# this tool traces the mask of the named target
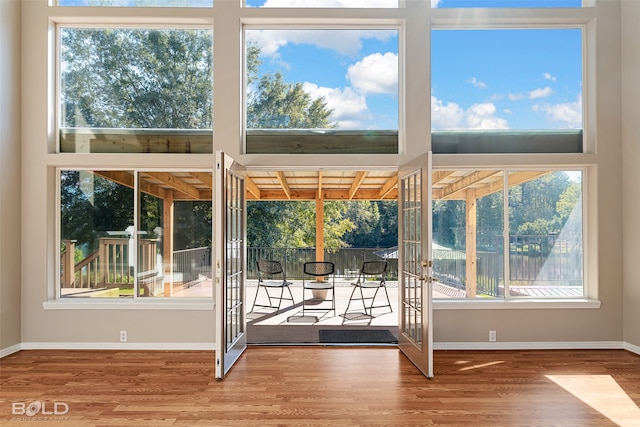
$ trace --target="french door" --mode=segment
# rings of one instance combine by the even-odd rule
[[[239,165],[230,157],[221,151],[216,152],[214,209],[215,213],[215,280],[216,346],[215,350],[216,364],[215,375],[219,380],[223,378],[247,347],[245,303],[246,255],[246,208],[244,179],[239,170]]]
[[[399,308],[399,333],[398,341],[400,350],[428,377],[433,377],[432,349],[433,345],[432,330],[432,320],[431,271],[432,267],[431,250],[431,153],[427,153],[399,169],[398,208],[399,234],[399,290],[398,294]]]

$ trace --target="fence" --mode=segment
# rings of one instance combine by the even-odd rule
[[[183,284],[188,287],[190,283],[197,281],[204,277],[211,277],[211,248],[207,247],[196,248],[174,251],[173,254],[173,271],[182,275],[181,279]]]
[[[252,279],[257,279],[256,260],[261,259],[276,260],[281,262],[287,278],[292,279],[303,279],[303,263],[316,260],[315,248],[277,248],[249,247],[247,251],[247,278]],[[333,252],[325,252],[323,260],[335,263],[336,276],[349,278],[356,277],[364,261],[382,260],[376,253],[380,248],[344,248]],[[387,278],[394,281],[397,277],[397,259],[389,259]]]
[[[558,286],[574,286],[582,284],[582,247],[581,242],[572,242],[558,239],[557,236],[541,236],[520,235],[510,236],[509,275],[510,284],[526,285],[543,284]],[[504,255],[500,240],[496,245],[497,251],[477,251],[477,292],[496,297],[503,296],[504,288]],[[465,290],[466,272],[466,254],[464,250],[442,249],[435,249],[433,253],[434,267],[434,276],[441,282],[458,289]]]

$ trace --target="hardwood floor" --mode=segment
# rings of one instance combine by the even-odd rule
[[[214,379],[213,351],[23,351],[0,359],[0,425],[5,426],[43,425],[52,426],[275,426],[351,425],[374,426],[442,425],[473,426],[640,426],[640,356],[621,350],[565,351],[436,351],[434,361],[435,378],[426,380],[395,347],[250,347],[224,381]]]

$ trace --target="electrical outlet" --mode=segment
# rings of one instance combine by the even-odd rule
[[[491,342],[495,342],[497,340],[497,336],[496,331],[492,330],[490,330],[489,333],[489,341]]]
[[[120,342],[127,342],[128,337],[127,336],[127,331],[120,331]]]

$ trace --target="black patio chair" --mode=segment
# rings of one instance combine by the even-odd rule
[[[273,308],[280,312],[283,300],[290,300],[294,306],[295,302],[290,287],[291,283],[287,281],[285,273],[279,261],[265,260],[257,260],[256,263],[258,274],[258,285],[251,311],[252,313],[255,307]],[[260,293],[260,289],[264,289],[269,302],[268,304],[257,304],[258,294]],[[269,289],[280,289],[280,296],[275,296],[269,293]],[[288,291],[291,297],[285,297],[284,292],[285,287]],[[272,301],[278,300],[278,305],[275,305]],[[280,277],[276,279],[279,275]]]
[[[317,261],[315,262],[305,262],[303,268],[304,273],[303,280],[303,318],[305,315],[306,311],[324,311],[329,312],[333,311],[334,316],[336,315],[335,304],[335,274],[334,276],[335,267],[332,262]],[[311,291],[311,298],[307,299],[306,296],[307,291]],[[330,280],[323,280],[327,276],[332,276]],[[331,292],[331,298],[327,298],[330,290]],[[311,280],[306,276],[312,276]],[[319,293],[326,294],[320,296]]]
[[[388,263],[385,259],[380,261],[368,261],[363,264],[356,282],[351,284],[353,287],[345,312],[345,319],[352,300],[361,300],[366,315],[373,317],[373,309],[380,308],[389,307],[391,313],[393,311],[386,286],[386,274]],[[376,297],[381,288],[383,289],[388,303],[380,305],[374,305]],[[359,292],[360,296],[353,297],[357,289]],[[371,290],[375,290],[371,296]]]

